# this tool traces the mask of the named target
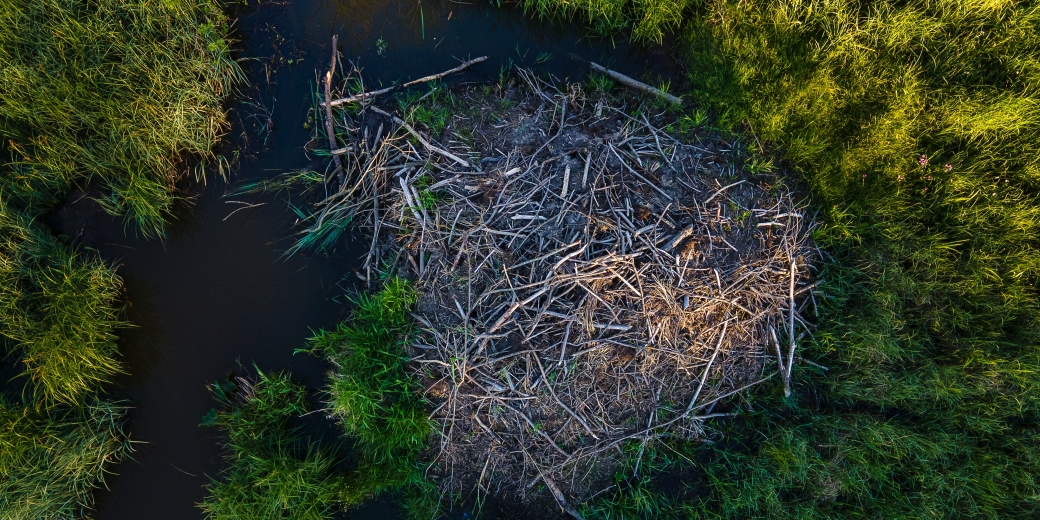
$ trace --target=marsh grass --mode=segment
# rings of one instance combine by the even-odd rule
[[[324,175],[311,170],[299,170],[280,174],[274,177],[246,183],[237,186],[227,192],[226,197],[232,197],[246,194],[283,193],[306,195],[314,191],[325,184]]]
[[[117,274],[100,260],[76,255],[72,250],[27,216],[16,212],[0,198],[0,336],[7,338],[9,347],[18,355],[38,406],[57,404],[76,405],[123,369],[118,361],[115,328],[127,326],[119,319],[121,307],[118,303],[123,284]]]
[[[79,0],[0,0],[0,123],[4,160],[11,161],[2,179],[7,190],[38,209],[52,206],[73,186],[92,181],[103,182],[107,193],[99,200],[109,213],[125,215],[130,228],[150,237],[161,233],[176,196],[176,183],[189,172],[186,159],[213,161],[212,148],[226,127],[221,101],[243,76],[224,38],[228,22],[216,0],[106,0],[94,2]]]
[[[694,454],[689,444],[672,440],[649,442],[644,446],[635,441],[624,444],[621,448],[625,456],[624,463],[615,474],[615,486],[603,491],[599,498],[581,505],[581,512],[587,520],[624,520],[637,518],[647,520],[691,517],[689,508],[684,504],[684,499],[695,494],[690,483],[683,480],[687,476],[677,473],[687,467],[690,456]],[[663,478],[670,479],[678,483],[677,489],[667,493],[663,492],[658,481]]]
[[[571,1],[549,0],[524,0],[520,3],[527,12],[550,18],[562,18],[581,17],[597,34],[608,35],[630,30],[633,40],[650,43],[661,43],[666,33],[679,27],[683,19],[683,13],[690,0],[579,0]]]
[[[7,205],[0,195],[0,342],[8,351],[4,353],[17,361],[27,384],[20,395],[25,402],[18,404],[0,395],[0,520],[82,518],[93,503],[93,490],[102,485],[105,472],[132,451],[122,428],[127,407],[96,397],[102,386],[123,369],[117,357],[115,329],[126,325],[120,320],[122,283],[115,271],[98,259],[76,254],[31,218]]]
[[[348,505],[358,504],[365,499],[385,491],[404,492],[404,504],[411,518],[431,518],[437,509],[436,488],[424,481],[419,456],[427,446],[433,431],[420,391],[422,387],[405,372],[405,347],[414,333],[410,311],[417,298],[416,290],[404,279],[390,277],[383,289],[373,295],[362,295],[358,297],[350,320],[331,331],[321,330],[310,341],[308,352],[326,355],[336,368],[330,375],[328,410],[341,421],[347,435],[353,441],[358,467],[346,478],[345,499]]]
[[[801,365],[798,399],[764,398],[724,435],[725,443],[703,449],[701,467],[710,484],[700,498],[682,505],[688,513],[708,516],[885,517],[1029,517],[1040,511],[1040,312],[1037,289],[1040,266],[1040,7],[1028,2],[760,1],[702,0],[671,12],[684,19],[676,32],[685,50],[692,98],[691,123],[711,122],[761,140],[801,177],[826,225],[813,237],[830,255],[817,296],[818,328],[800,346],[805,356],[831,368],[828,372]],[[566,3],[544,0],[539,12],[582,13],[614,30],[625,11],[606,3]]]
[[[93,503],[92,492],[102,485],[107,467],[127,457],[132,449],[122,429],[127,408],[119,403],[91,398],[74,407],[55,407],[42,412],[0,401],[0,519],[6,520],[82,518]]]
[[[319,520],[331,518],[340,505],[341,477],[333,471],[338,460],[333,452],[309,441],[291,424],[292,420],[307,412],[307,391],[284,374],[266,374],[259,371],[255,384],[240,378],[234,383],[215,383],[211,388],[222,409],[212,411],[203,419],[203,425],[219,427],[226,436],[225,445],[229,467],[207,486],[207,496],[199,506],[208,518],[216,520],[248,519],[263,520],[287,519],[304,520]]]
[[[105,472],[131,451],[123,429],[126,407],[97,397],[122,367],[117,359],[116,330],[120,327],[122,283],[114,269],[87,252],[77,252],[41,224],[42,216],[62,203],[72,188],[102,187],[101,205],[110,213],[125,216],[128,227],[147,236],[160,235],[177,195],[176,184],[195,166],[197,176],[216,158],[210,150],[225,128],[221,101],[241,75],[225,40],[227,21],[217,0],[0,0],[0,175],[0,343],[26,379],[22,392],[7,385],[8,395],[0,396],[0,520],[83,518],[88,515],[94,489],[102,485]]]
[[[407,114],[406,120],[425,128],[431,135],[439,135],[453,114],[455,110],[459,109],[455,95],[441,83],[433,82],[428,85],[428,90],[416,88],[396,96],[397,101],[402,113]]]

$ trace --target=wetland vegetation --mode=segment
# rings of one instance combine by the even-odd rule
[[[207,496],[200,506],[207,518],[216,520],[289,518],[299,520],[317,520],[327,518],[334,512],[343,508],[340,503],[341,477],[334,471],[338,459],[333,449],[318,447],[316,442],[306,438],[290,423],[308,411],[308,390],[285,374],[267,374],[257,370],[256,381],[251,381],[240,376],[211,384],[211,390],[222,409],[211,411],[203,420],[203,426],[219,427],[226,436],[225,446],[228,468],[207,487]]]
[[[818,224],[811,238],[820,249],[811,318],[801,325],[789,397],[778,377],[720,403],[720,415],[697,436],[668,435],[618,442],[605,486],[568,506],[547,471],[523,489],[548,498],[536,514],[569,514],[589,519],[720,517],[1031,517],[1040,509],[1040,307],[1038,303],[1040,219],[1040,6],[1028,1],[596,0],[525,0],[519,4],[530,17],[582,20],[593,34],[655,46],[666,42],[683,69],[666,87],[686,101],[678,108],[648,97],[626,105],[626,118],[668,114],[667,132],[690,142],[709,134],[742,146],[741,177],[781,173],[802,193]],[[128,232],[161,238],[184,186],[227,164],[212,151],[227,127],[222,103],[243,77],[228,42],[229,20],[218,0],[0,0],[0,340],[6,353],[0,411],[0,519],[89,517],[94,491],[133,448],[126,431],[127,404],[107,396],[113,379],[125,371],[118,352],[120,332],[126,330],[124,283],[111,264],[54,232],[47,219],[73,194],[96,198],[106,212],[124,217]],[[407,252],[366,264],[348,321],[315,333],[301,350],[328,360],[333,367],[321,400],[341,427],[348,463],[342,466],[339,445],[307,437],[294,422],[309,410],[307,389],[280,372],[213,384],[218,406],[203,422],[221,430],[228,468],[210,483],[200,509],[211,518],[327,518],[382,493],[401,497],[410,517],[426,519],[455,506],[493,517],[483,470],[470,476],[480,491],[471,496],[451,487],[446,497],[430,474],[443,435],[430,396],[445,390],[409,368],[420,333],[423,288],[396,275],[423,269],[432,258]],[[421,150],[424,136],[457,140],[472,150],[477,137],[452,124],[452,117],[467,110],[444,85],[401,95],[392,107],[412,129],[401,141]],[[416,200],[401,205],[393,236],[407,237],[446,201],[441,178],[414,178]],[[302,235],[300,252],[343,239],[356,214],[331,222],[301,209],[303,224],[322,233]],[[326,180],[322,173],[298,172],[260,187],[309,186],[314,198]],[[534,363],[523,383],[500,371],[494,384],[503,388],[566,376]],[[399,125],[387,115],[385,128],[366,127],[351,153],[359,154]],[[603,76],[591,76],[582,88],[614,99],[630,96]],[[543,443],[546,425],[517,417],[517,430]],[[513,108],[516,101],[500,94],[487,115]],[[562,415],[562,429],[593,429]],[[453,375],[463,355],[440,360]],[[737,203],[722,209],[749,221]],[[480,153],[457,159],[482,165]],[[487,92],[508,85],[504,74]],[[612,359],[629,359],[623,345]]]
[[[89,513],[95,488],[102,485],[105,473],[132,451],[124,427],[127,405],[105,398],[107,384],[123,370],[117,351],[117,331],[127,326],[122,317],[123,283],[113,268],[90,251],[76,250],[45,222],[72,191],[94,190],[106,211],[125,216],[128,229],[146,236],[160,235],[178,193],[177,183],[190,172],[189,162],[213,158],[212,148],[225,126],[221,101],[240,74],[224,38],[228,23],[217,2],[196,0],[159,2],[128,0],[34,0],[0,2],[0,133],[4,165],[0,166],[0,332],[7,372],[17,377],[5,383],[0,405],[0,519],[79,518]]]
[[[795,399],[758,397],[756,410],[724,430],[719,443],[698,449],[703,484],[684,508],[710,516],[1023,517],[1037,514],[1040,375],[1037,238],[1040,227],[1037,192],[1040,64],[1040,8],[1034,2],[798,2],[737,2],[708,0],[687,3],[648,2],[672,13],[669,23],[687,67],[688,92],[697,102],[689,111],[711,113],[713,124],[752,136],[793,169],[808,188],[823,225],[813,236],[829,255],[820,277],[817,326],[803,348],[806,356],[830,370],[801,366]],[[652,485],[629,481],[606,503],[645,516]],[[624,31],[641,20],[615,20],[590,1],[582,10],[606,31]],[[553,14],[556,2],[528,5],[542,13]],[[632,2],[625,13],[640,13],[642,2]]]
[[[497,85],[457,86],[432,85],[428,91],[372,100],[362,107],[333,108],[336,145],[321,135],[314,142],[339,150],[342,173],[302,226],[308,235],[346,224],[363,231],[371,243],[358,274],[372,284],[389,276],[393,287],[409,279],[415,308],[400,316],[415,323],[413,336],[345,335],[338,345],[351,356],[334,364],[329,405],[353,438],[369,437],[368,422],[387,423],[391,431],[413,431],[409,444],[425,463],[424,476],[436,489],[441,509],[483,514],[485,502],[516,503],[536,517],[555,501],[572,516],[626,466],[624,446],[635,446],[636,460],[629,470],[639,474],[643,454],[663,439],[703,440],[713,419],[737,413],[716,411],[717,405],[777,376],[787,387],[794,357],[792,333],[801,308],[811,307],[811,273],[817,252],[808,237],[813,222],[795,202],[780,173],[753,166],[762,162],[739,139],[702,127],[679,132],[681,113],[668,97],[614,71],[610,74],[655,95],[647,96],[611,88],[600,80],[564,84],[519,68],[504,73]],[[419,399],[407,407],[356,397],[381,373]],[[354,319],[377,330],[386,318],[369,310],[375,303],[364,300]],[[375,353],[406,363],[391,372]],[[421,430],[396,426],[420,420],[434,425]],[[373,451],[368,440],[355,446],[360,456]],[[415,409],[404,421],[384,415]],[[785,337],[783,359],[777,360],[778,336]]]
[[[1040,122],[1037,100],[1040,8],[1029,2],[651,2],[525,3],[532,13],[550,16],[586,15],[597,31],[656,41],[669,34],[686,66],[686,124],[708,124],[743,136],[763,154],[788,168],[806,188],[823,224],[813,236],[827,254],[817,287],[818,315],[800,351],[814,363],[800,363],[790,399],[780,392],[755,394],[752,410],[717,430],[715,442],[693,445],[669,439],[657,453],[665,476],[633,478],[620,473],[616,489],[585,505],[584,515],[605,518],[707,516],[1029,516],[1037,511],[1038,377],[1037,232],[1038,224],[1036,179]],[[664,484],[669,474],[687,476],[690,485],[680,492]]]

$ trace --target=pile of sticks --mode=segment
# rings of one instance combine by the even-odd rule
[[[630,116],[603,97],[586,96],[579,85],[557,86],[519,69],[515,88],[489,94],[476,88],[457,90],[463,105],[476,108],[457,115],[443,132],[444,145],[376,105],[334,116],[339,136],[350,136],[351,142],[335,146],[345,177],[339,188],[322,203],[324,214],[311,225],[348,218],[371,236],[362,276],[374,281],[377,271],[395,270],[413,280],[421,293],[415,314],[421,332],[408,353],[415,376],[423,382],[439,432],[429,472],[448,496],[513,493],[529,500],[540,482],[568,514],[580,517],[574,506],[608,485],[622,460],[635,454],[634,475],[638,475],[645,446],[664,437],[701,438],[709,419],[731,414],[733,400],[746,389],[776,376],[788,390],[798,331],[808,331],[799,311],[811,300],[810,269],[817,252],[807,236],[812,226],[778,175],[750,173],[741,167],[739,144],[708,136],[695,146],[662,130],[667,114]],[[500,98],[510,99],[512,106],[487,117]]]

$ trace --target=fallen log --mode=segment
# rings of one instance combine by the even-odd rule
[[[454,68],[437,74],[431,75],[399,85],[397,85],[374,91],[366,92],[348,97],[329,101],[329,106],[333,107],[363,100],[391,92],[398,89],[405,88],[418,84],[426,82],[433,81],[454,73],[459,72],[475,64],[486,60],[488,56],[483,56],[465,62]]]
[[[603,74],[628,87],[656,95],[676,104],[682,104],[681,98],[665,92],[657,88],[646,84],[625,75],[602,66],[594,62],[589,62],[592,69]]]
[[[324,81],[324,95],[326,100],[325,115],[325,126],[330,145],[330,150],[336,151],[339,148],[336,139],[332,113],[329,102],[331,95],[331,86],[332,78],[335,73],[337,61],[337,51],[338,35],[333,35],[332,40],[332,54],[330,67],[325,76]],[[337,178],[341,186],[345,183],[345,174],[339,154],[333,153],[335,168],[334,174]]]

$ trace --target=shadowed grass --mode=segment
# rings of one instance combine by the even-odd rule
[[[650,441],[643,448],[640,441],[630,441],[621,447],[626,459],[615,475],[615,486],[606,490],[595,500],[582,504],[581,513],[587,520],[624,520],[637,518],[647,520],[681,518],[685,516],[681,499],[686,494],[686,490],[670,494],[662,493],[657,481],[663,474],[683,469],[690,453],[680,453],[674,446],[687,451],[691,447],[679,441]],[[673,474],[664,478],[680,481],[684,476]],[[639,469],[636,477],[637,460]],[[678,482],[682,485],[687,482]]]
[[[688,515],[737,517],[1030,517],[1040,510],[1040,293],[1040,6],[1028,1],[760,1],[700,0],[672,12],[683,19],[676,32],[685,52],[694,115],[713,112],[716,125],[752,134],[771,147],[804,182],[825,224],[813,238],[830,254],[816,298],[819,327],[801,342],[801,352],[831,369],[800,368],[797,400],[764,395],[725,435],[725,442],[703,450],[703,470],[710,484],[700,499],[683,504]],[[548,0],[543,11],[578,9],[615,29],[621,26],[594,8]]]
[[[212,390],[225,410],[210,412],[202,424],[219,427],[226,435],[227,460],[231,464],[220,477],[207,486],[208,495],[199,506],[210,520],[273,520],[277,519],[316,520],[331,518],[337,509],[342,481],[333,471],[336,461],[335,455],[310,444],[290,425],[290,421],[306,412],[306,389],[283,374],[268,375],[258,371],[256,384],[214,384]]]
[[[0,401],[0,520],[51,519],[81,519],[93,502],[93,491],[102,485],[106,467],[127,457],[131,449],[122,429],[126,408],[118,404],[90,398],[81,406],[55,408],[45,412],[38,412]]]
[[[404,503],[411,518],[431,518],[437,509],[436,490],[422,478],[419,453],[426,448],[433,430],[420,395],[420,387],[405,371],[405,348],[414,330],[409,312],[416,299],[415,289],[406,281],[392,276],[381,291],[372,296],[360,295],[350,320],[331,331],[321,331],[310,340],[309,352],[326,355],[335,366],[329,385],[329,410],[340,419],[347,434],[354,442],[359,467],[348,476],[345,494],[347,505],[354,505],[384,491],[406,491]]]
[[[396,99],[401,112],[407,115],[406,119],[413,124],[426,129],[430,136],[436,136],[440,134],[455,111],[459,109],[458,103],[453,94],[442,84],[432,81],[426,91],[416,88],[406,92],[397,94]]]
[[[0,0],[0,123],[4,160],[13,159],[2,180],[18,197],[39,208],[52,207],[71,186],[91,181],[103,181],[108,193],[100,200],[109,213],[125,215],[130,226],[147,236],[161,234],[175,197],[175,184],[188,172],[187,157],[212,158],[211,149],[226,127],[221,102],[236,81],[243,77],[223,37],[228,23],[219,3],[213,0],[107,0],[92,2],[81,0]]]

